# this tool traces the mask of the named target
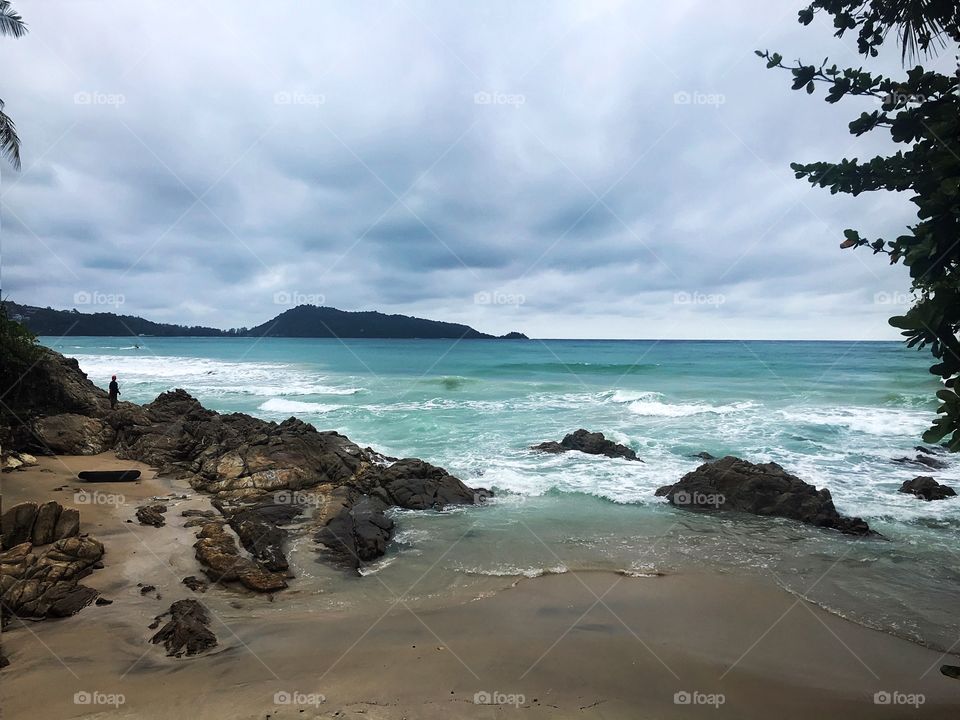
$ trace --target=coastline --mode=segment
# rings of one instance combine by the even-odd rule
[[[938,668],[957,659],[831,615],[760,578],[718,573],[695,573],[636,578],[605,572],[574,572],[519,580],[507,588],[471,602],[424,608],[405,602],[403,588],[387,588],[377,577],[352,577],[348,582],[368,584],[371,592],[401,597],[387,613],[359,608],[317,612],[287,598],[298,582],[275,598],[213,585],[204,593],[193,593],[178,581],[201,572],[192,550],[192,534],[183,532],[178,517],[160,529],[128,522],[137,504],[149,497],[190,492],[186,481],[157,478],[146,466],[107,455],[41,458],[37,467],[4,474],[4,504],[49,498],[81,510],[81,529],[105,543],[104,567],[83,580],[113,604],[89,607],[73,617],[36,623],[14,619],[3,635],[4,652],[12,662],[3,672],[3,705],[9,718],[33,713],[41,696],[46,717],[351,717],[386,718],[495,717],[518,711],[529,717],[691,717],[699,713],[718,718],[843,716],[851,718],[954,717],[960,702],[960,688]],[[200,599],[210,610],[219,645],[204,655],[174,660],[150,643],[148,624],[174,601],[188,596]],[[77,470],[113,464],[144,469],[140,483],[83,485],[72,477]],[[125,698],[118,707],[74,704],[76,692],[98,692]],[[123,503],[75,503],[78,489],[123,495]],[[874,704],[878,691],[896,698],[923,697],[923,705]],[[495,706],[473,702],[483,692],[508,703]],[[195,493],[176,510],[210,503]],[[690,706],[673,702],[677,692],[692,693]],[[156,591],[142,595],[138,582],[155,585]],[[276,704],[276,693],[287,693],[292,702]]]

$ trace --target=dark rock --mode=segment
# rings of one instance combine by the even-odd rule
[[[324,526],[315,534],[314,539],[323,546],[334,562],[345,567],[359,568],[363,562],[382,556],[386,550],[386,545],[392,534],[394,523],[386,514],[387,505],[381,498],[366,496],[356,497],[356,492],[345,488],[338,488],[325,509]]]
[[[231,528],[236,532],[242,546],[249,552],[267,569],[273,571],[285,571],[289,567],[284,552],[284,546],[288,533],[280,525],[288,524],[302,512],[302,504],[293,502],[301,497],[290,493],[277,493],[281,500],[287,496],[291,502],[277,502],[266,500],[232,510],[225,507],[223,511]]]
[[[862,519],[841,516],[835,508],[829,490],[816,488],[791,474],[775,463],[755,464],[730,456],[705,464],[685,475],[677,483],[659,488],[656,492],[656,496],[665,496],[671,504],[688,509],[711,510],[731,510],[769,516],[785,517],[820,527],[831,528],[846,534],[861,536],[874,534]]]
[[[167,511],[167,506],[162,503],[154,503],[141,506],[136,509],[136,517],[141,525],[148,525],[159,528],[165,525],[165,520],[164,515]]]
[[[162,628],[152,636],[151,643],[155,644],[162,643],[166,649],[168,656],[179,657],[185,654],[190,657],[217,646],[216,635],[209,629],[210,619],[208,611],[200,602],[192,599],[185,599],[173,602],[168,612],[156,618],[151,628],[156,627],[166,615],[170,618]]]
[[[920,453],[928,455],[942,455],[946,453],[945,449],[939,446],[935,447],[928,447],[917,445],[914,449]]]
[[[140,594],[143,595],[152,592],[156,590],[155,586],[151,585],[142,585],[140,588]]]
[[[705,452],[700,452],[693,455],[690,457],[709,461],[718,459],[710,453],[703,451]]]
[[[21,503],[10,508],[1,518],[2,532],[0,539],[0,548],[9,548],[28,541],[34,545],[45,545],[60,539],[77,535],[79,531],[79,512],[71,508],[64,508],[54,500],[41,505],[31,502]]]
[[[947,469],[948,463],[944,461],[928,455],[918,454],[914,458],[904,457],[895,458],[891,461],[897,464],[904,465],[924,467],[937,470]]]
[[[903,482],[898,492],[911,494],[927,501],[940,500],[956,496],[956,492],[952,487],[938,483],[934,478],[927,476],[918,476],[911,480]]]
[[[0,653],[0,669],[7,667],[10,663],[9,659],[4,655]]]
[[[946,665],[942,665],[940,668],[940,672],[944,675],[951,678],[956,679],[960,679],[960,666]]]
[[[32,539],[32,530],[38,509],[38,504],[31,502],[25,502],[12,507],[3,513],[1,522],[2,528],[2,549],[8,549]]]
[[[478,504],[493,494],[487,490],[470,488],[443,469],[418,459],[403,459],[385,468],[371,467],[359,482],[373,494],[380,495],[387,503],[407,509],[442,509],[448,506]]]
[[[107,606],[113,604],[113,601],[106,598],[101,597],[97,597],[94,605],[101,606]]]
[[[63,413],[38,419],[33,430],[37,439],[47,451],[57,454],[80,455],[98,454],[109,450],[114,444],[115,434],[112,428],[103,419],[70,413]]]
[[[257,592],[271,592],[288,587],[283,575],[268,570],[249,558],[241,555],[233,536],[229,534],[220,522],[210,522],[203,526],[194,545],[197,559],[205,566],[204,571],[212,581],[226,583],[238,581],[248,588]]]
[[[612,458],[621,458],[636,461],[641,461],[633,450],[623,445],[609,440],[601,432],[590,432],[584,429],[578,429],[573,433],[566,435],[560,443],[553,441],[545,442],[531,447],[531,449],[550,453],[559,453],[574,450],[589,454],[602,455]]]
[[[195,576],[190,576],[183,578],[182,583],[195,592],[206,592],[208,585],[205,581]]]

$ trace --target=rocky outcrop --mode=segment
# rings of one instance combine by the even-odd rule
[[[919,476],[903,483],[899,489],[899,492],[913,495],[927,501],[940,500],[956,496],[956,491],[951,487],[937,482],[934,478],[927,476]]]
[[[273,592],[288,587],[283,574],[270,571],[255,561],[241,554],[234,538],[224,527],[223,523],[215,521],[204,525],[198,534],[198,539],[194,546],[197,560],[204,566],[204,572],[214,582],[226,583],[239,582],[249,589],[258,592]]]
[[[561,442],[549,441],[530,447],[534,450],[549,453],[561,453],[573,450],[589,454],[600,455],[612,458],[620,458],[642,462],[633,450],[623,445],[609,440],[601,432],[590,432],[584,429],[579,429],[565,436]]]
[[[173,603],[167,612],[155,618],[154,627],[166,617],[170,619],[151,637],[151,643],[156,644],[162,643],[166,649],[168,656],[176,657],[196,655],[217,646],[216,635],[209,629],[210,619],[209,613],[205,606],[196,600],[184,599]]]
[[[27,453],[22,453],[13,452],[0,454],[0,471],[5,472],[11,472],[15,470],[23,470],[27,468],[36,466],[39,463],[36,457]]]
[[[36,440],[40,442],[45,450],[57,454],[80,455],[98,454],[107,451],[113,446],[115,439],[115,432],[103,419],[71,413],[64,413],[41,418],[36,421],[33,431]]]
[[[846,534],[861,536],[874,534],[862,519],[840,516],[835,508],[829,490],[818,489],[786,471],[776,463],[755,464],[732,456],[728,456],[716,461],[706,463],[681,478],[677,483],[659,488],[655,495],[666,497],[671,504],[687,509],[706,510],[731,510],[761,515],[789,518],[820,527],[835,529]]]
[[[25,542],[35,545],[45,545],[55,541],[77,535],[79,531],[79,512],[72,508],[64,508],[55,501],[39,504],[31,502],[21,503],[12,507],[5,512],[0,520],[0,549],[8,549]]]
[[[323,432],[293,417],[278,424],[238,413],[222,414],[206,409],[183,389],[164,393],[145,406],[123,403],[111,410],[104,392],[92,384],[74,362],[47,350],[43,360],[27,384],[32,393],[50,385],[62,390],[47,390],[31,404],[22,428],[33,444],[50,452],[88,454],[113,449],[118,457],[147,463],[163,474],[186,478],[195,490],[213,496],[211,501],[224,520],[214,523],[209,511],[198,511],[184,524],[200,528],[195,552],[213,581],[238,582],[255,591],[270,592],[284,587],[288,568],[286,548],[291,531],[316,534],[325,553],[354,564],[383,555],[394,526],[386,514],[391,506],[419,510],[482,502],[489,494],[487,490],[470,488],[445,470],[417,459],[395,460],[360,447],[335,431]],[[155,503],[136,508],[138,521],[159,527],[164,521],[162,506]]]
[[[78,583],[98,564],[104,553],[103,544],[89,537],[69,537],[58,540],[39,553],[31,543],[23,542],[0,553],[0,601],[4,616],[13,615],[32,618],[63,617],[74,614],[93,601],[100,594],[95,590]]]

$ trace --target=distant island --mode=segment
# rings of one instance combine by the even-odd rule
[[[3,301],[7,315],[40,336],[142,336],[165,337],[259,337],[417,339],[529,339],[523,333],[512,332],[500,337],[480,332],[466,325],[432,320],[396,314],[390,315],[374,311],[349,312],[329,307],[302,305],[286,310],[270,320],[252,328],[221,329],[209,327],[158,323],[136,316],[106,312],[82,313],[76,310],[59,310],[19,304],[11,301]]]

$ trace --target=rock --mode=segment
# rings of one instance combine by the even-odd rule
[[[363,481],[371,492],[382,495],[388,503],[407,509],[423,510],[428,509],[442,509],[448,506],[478,504],[493,494],[485,489],[472,489],[442,468],[430,464],[421,460],[408,458],[400,460],[385,468],[374,466],[368,469],[368,474]]]
[[[846,534],[861,536],[874,534],[862,519],[841,516],[834,507],[829,490],[816,488],[791,474],[775,463],[754,464],[730,455],[714,462],[706,463],[686,475],[677,483],[658,488],[656,496],[665,496],[671,504],[688,509],[713,510],[732,510],[760,515],[784,517],[821,527],[835,529]]]
[[[195,592],[206,592],[208,586],[206,582],[195,576],[190,576],[183,578],[182,583]]]
[[[945,498],[956,496],[956,492],[952,487],[938,483],[934,478],[927,476],[919,476],[904,482],[899,489],[899,492],[911,494],[927,501],[947,499]]]
[[[139,506],[136,510],[136,517],[141,525],[148,525],[159,528],[165,525],[165,520],[164,515],[167,511],[167,506],[162,503],[153,503],[147,505]]]
[[[0,463],[0,469],[4,472],[10,472],[19,469],[24,465],[16,454],[12,454],[4,457]]]
[[[10,663],[9,659],[4,655],[0,653],[0,669],[7,667]]]
[[[356,492],[345,488],[338,488],[334,493],[334,497],[326,507],[323,527],[314,535],[314,539],[324,547],[327,554],[336,564],[351,568],[359,568],[363,562],[382,556],[386,550],[386,545],[392,535],[394,523],[385,513],[388,507],[382,499],[363,495],[356,497]]]
[[[225,583],[238,581],[248,588],[257,592],[272,592],[288,587],[283,575],[269,571],[254,561],[241,555],[234,539],[219,522],[210,522],[203,526],[194,545],[197,559],[205,566],[204,571],[212,581]]]
[[[114,601],[101,597],[96,597],[95,605],[100,606],[106,606],[111,605]]]
[[[28,467],[36,467],[39,463],[36,457],[30,454],[26,453],[19,453],[18,458],[21,463],[21,469]]]
[[[89,455],[102,453],[110,449],[114,444],[115,434],[112,428],[105,422],[98,418],[69,413],[40,418],[35,424],[34,432],[39,442],[50,452],[58,454],[79,455]]]
[[[38,504],[31,502],[25,502],[16,505],[7,510],[0,519],[2,548],[7,549],[32,539],[32,530],[38,509]]]
[[[49,501],[39,506],[37,511],[32,530],[32,545],[45,545],[51,543],[55,538],[55,530],[62,508],[60,504],[54,501]]]
[[[98,591],[79,584],[79,580],[89,574],[103,555],[103,545],[90,537],[71,537],[56,541],[38,556],[29,543],[23,543],[0,554],[0,565],[3,571],[0,575],[0,599],[4,613],[33,618],[62,617],[74,614],[90,603],[99,595]]]
[[[574,450],[589,454],[602,455],[612,458],[621,458],[636,461],[641,461],[633,450],[623,445],[609,440],[601,432],[590,432],[584,429],[579,429],[572,433],[566,435],[560,443],[551,441],[532,446],[531,449],[550,453],[559,453]]]
[[[4,513],[0,522],[2,529],[0,536],[0,548],[9,548],[24,542],[29,542],[35,545],[45,545],[58,540],[77,535],[79,531],[79,513],[76,509],[64,508],[54,500],[41,505],[31,502],[21,503],[12,507]]]
[[[956,679],[960,679],[960,666],[946,665],[942,665],[940,668],[940,672],[944,675],[951,678]]]
[[[902,465],[919,466],[937,470],[947,469],[948,463],[926,454],[918,454],[914,458],[904,457],[894,458],[891,462]]]
[[[148,593],[156,591],[156,587],[148,584],[149,585],[142,585],[140,588],[140,595],[144,595]]]
[[[217,646],[216,636],[208,627],[210,620],[209,614],[204,605],[194,599],[185,599],[174,602],[167,613],[157,617],[151,627],[156,627],[168,614],[170,618],[163,627],[152,636],[151,644],[163,643],[168,656],[179,657],[185,654],[190,657]]]
[[[231,528],[236,532],[242,546],[267,569],[273,571],[286,571],[288,566],[284,551],[284,546],[288,532],[277,526],[289,523],[302,513],[302,505],[298,503],[265,500],[250,505],[242,506],[237,509],[222,509]],[[297,495],[290,498],[297,499]]]
[[[701,452],[695,454],[690,457],[700,459],[707,461],[717,460],[717,458],[710,453],[705,451]]]

